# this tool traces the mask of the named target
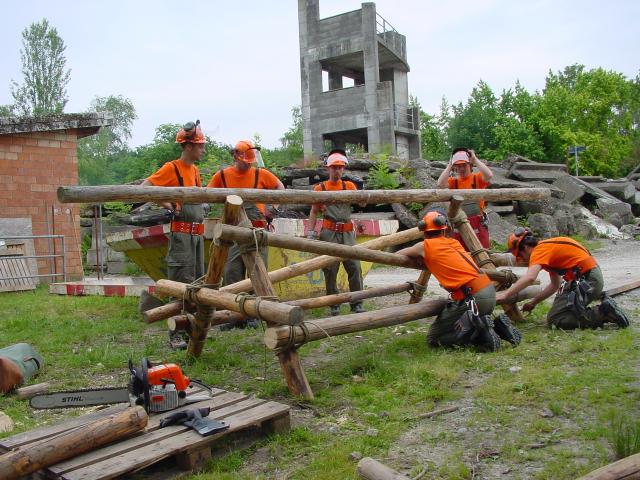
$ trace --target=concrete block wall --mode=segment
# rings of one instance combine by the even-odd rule
[[[77,156],[77,135],[75,129],[0,135],[0,177],[3,187],[0,191],[0,218],[31,218],[33,235],[57,234],[65,236],[66,272],[69,279],[82,278],[83,274],[80,251],[79,209],[77,205],[59,203],[56,196],[57,187],[64,185],[78,185]],[[49,255],[49,240],[40,239],[35,242],[36,255]],[[38,259],[39,274],[50,274],[50,260]],[[62,259],[58,258],[56,264],[58,273],[62,273]],[[56,240],[56,253],[60,253],[61,242]],[[46,281],[48,277],[41,277]]]

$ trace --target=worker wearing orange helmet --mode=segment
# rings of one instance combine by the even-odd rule
[[[437,184],[438,188],[461,189],[487,189],[494,174],[487,165],[478,158],[473,150],[461,147],[453,150],[449,163],[438,179]],[[485,204],[483,200],[464,201],[461,207],[466,214],[470,224],[484,248],[490,248],[489,232],[486,223]],[[455,232],[452,236],[463,244],[466,250],[469,250],[459,234]],[[473,172],[473,166],[478,168],[478,172]]]
[[[346,245],[356,245],[354,226],[351,220],[351,206],[347,204],[313,204],[309,216],[307,238],[314,239]],[[325,162],[329,177],[328,180],[315,185],[314,191],[328,191],[357,190],[356,186],[353,182],[342,179],[348,160],[344,150],[336,149],[330,152]],[[350,291],[358,291],[363,289],[363,282],[360,262],[358,260],[346,259],[341,262],[347,272]],[[338,263],[323,269],[327,295],[339,293],[337,286],[337,276],[340,264]],[[355,302],[350,305],[352,313],[361,313],[365,311],[361,302]],[[319,234],[316,229],[316,223],[319,212],[323,214],[322,227]],[[340,314],[340,305],[332,305],[330,315],[335,316]]]
[[[167,269],[167,279],[190,284],[204,275],[204,204],[183,204],[167,202],[162,205],[172,213],[172,217],[169,238],[168,252],[165,258]],[[142,183],[143,186],[185,187],[202,187],[200,172],[196,164],[204,157],[206,141],[199,120],[195,122],[189,122],[180,129],[176,136],[176,141],[182,149],[180,158],[166,163]],[[187,344],[180,335],[171,335],[170,341],[172,348],[186,348]]]
[[[447,236],[450,230],[446,214],[440,210],[428,211],[417,227],[424,232],[424,241],[400,250],[396,253],[412,257],[416,262],[416,266],[429,270],[443,288],[450,292],[450,299],[432,324],[426,336],[429,346],[459,346],[474,345],[484,351],[496,351],[500,346],[500,337],[516,345],[520,342],[520,334],[505,316],[499,316],[493,321],[490,316],[496,303],[496,294],[494,286],[486,274],[478,268],[469,254],[464,250],[459,242]]]
[[[547,315],[548,326],[564,329],[589,328],[597,328],[608,322],[615,323],[621,328],[625,328],[630,324],[627,316],[609,296],[603,293],[604,282],[601,270],[596,261],[589,251],[578,242],[568,237],[556,237],[543,240],[537,239],[529,228],[519,227],[508,237],[508,248],[517,259],[526,261],[529,265],[526,273],[508,289],[498,293],[497,298],[502,301],[507,301],[535,281],[541,270],[549,272],[550,282],[540,293],[523,305],[522,310],[526,312],[533,310],[536,305],[557,292],[552,306]],[[592,307],[587,305],[602,297],[600,305]]]
[[[234,165],[221,169],[214,174],[207,187],[212,188],[239,188],[281,190],[285,189],[284,185],[272,172],[259,166],[262,162],[259,147],[249,140],[239,140],[231,151],[234,161]],[[238,247],[235,243],[230,250],[223,274],[223,284],[227,285],[235,283],[244,279],[246,275],[246,269]],[[268,228],[270,222],[277,213],[277,205],[267,206],[263,204],[244,204],[245,211],[254,228]],[[260,249],[260,253],[266,265],[268,261],[267,253],[269,248],[265,245]],[[248,322],[242,322],[233,326],[241,328],[246,326]],[[249,326],[257,326],[256,321],[250,321]]]

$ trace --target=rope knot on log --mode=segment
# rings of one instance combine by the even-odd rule
[[[412,299],[421,300],[423,296],[426,291],[427,287],[426,285],[423,285],[417,282],[408,282],[409,286],[409,290],[408,291]]]

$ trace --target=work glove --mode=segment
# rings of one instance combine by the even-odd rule
[[[210,411],[209,406],[204,408],[183,410],[183,411],[176,412],[162,419],[160,423],[160,429],[171,425],[180,424],[191,427],[195,421],[200,419],[209,415]]]
[[[265,215],[266,219],[270,222],[275,218],[279,216],[280,213],[278,209],[272,205],[268,205],[266,208]]]
[[[309,230],[307,234],[307,239],[316,240],[318,237],[318,233],[314,230]]]

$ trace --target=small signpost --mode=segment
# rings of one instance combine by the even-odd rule
[[[586,150],[586,146],[579,146],[576,145],[568,147],[568,152],[569,154],[573,154],[575,157],[575,175],[579,177],[579,152],[582,152]]]

